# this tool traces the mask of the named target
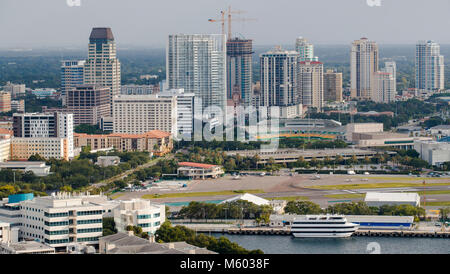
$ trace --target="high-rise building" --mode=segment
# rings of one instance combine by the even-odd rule
[[[159,130],[169,132],[174,136],[176,136],[177,126],[177,101],[176,97],[166,98],[162,98],[155,95],[119,95],[114,98],[113,116],[114,118],[113,126],[114,128],[113,133],[141,134],[154,130]]]
[[[113,34],[110,28],[93,28],[89,38],[88,57],[85,64],[84,71],[84,83],[98,85],[110,88],[110,101],[112,104],[114,96],[120,94],[121,80],[120,62],[117,58],[116,51],[116,45]]]
[[[340,102],[343,100],[342,85],[342,73],[339,73],[332,70],[327,70],[324,74],[324,81],[323,79],[324,87],[324,102]]]
[[[174,90],[169,90],[158,93],[156,97],[163,98],[171,98],[175,97],[177,102],[177,133],[176,137],[179,139],[191,140],[193,136],[194,127],[195,93],[185,93],[183,89],[172,89]]]
[[[11,94],[7,92],[0,92],[0,113],[3,112],[10,112],[11,110]]]
[[[351,52],[351,97],[354,98],[366,100],[370,100],[372,97],[372,93],[371,86],[373,74],[379,70],[378,67],[378,45],[373,41],[371,41],[366,38],[362,38],[359,40],[355,40],[352,45]]]
[[[295,51],[286,51],[281,49],[281,47],[278,47],[273,50],[260,55],[261,85],[261,95],[260,102],[261,106],[282,106],[295,105],[299,103],[299,98],[297,86],[298,62],[299,53]]]
[[[444,56],[440,55],[440,45],[433,41],[429,40],[430,41],[419,41],[416,45],[416,59],[415,63],[416,73],[415,81],[416,85],[416,90],[419,91],[421,90],[430,92],[439,90],[444,89]]]
[[[86,61],[83,60],[79,61],[67,60],[61,62],[61,95],[64,106],[66,103],[66,95],[68,91],[73,88],[84,83],[84,67]]]
[[[318,57],[314,56],[314,45],[308,42],[307,39],[303,38],[304,37],[300,37],[296,39],[296,43],[295,48],[296,50],[299,54],[299,61],[318,61]]]
[[[395,80],[392,73],[384,71],[378,71],[374,73],[372,80],[373,81],[372,86],[372,91],[373,89],[371,100],[376,101],[374,102],[389,103],[395,101],[396,90],[395,89]]]
[[[320,111],[322,110],[323,104],[323,63],[315,61],[300,61],[297,81],[299,97],[300,97],[300,103],[304,106],[313,107]]]
[[[234,93],[238,93],[242,102],[245,106],[249,106],[251,104],[252,84],[252,40],[234,38],[227,41],[227,99],[232,99]]]
[[[109,93],[109,88],[95,85],[80,85],[67,91],[67,113],[73,113],[74,125],[85,124],[98,125],[102,117],[112,117]]]
[[[178,89],[183,88],[186,93],[194,93],[196,98],[200,99],[202,103],[202,110],[208,107],[219,107],[225,113],[227,87],[226,86],[226,36],[213,34],[207,35],[194,34],[194,35],[179,34],[175,35],[169,35],[168,40],[166,54],[167,75],[168,89]]]

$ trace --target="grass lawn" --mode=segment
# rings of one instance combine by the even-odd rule
[[[324,197],[329,198],[338,198],[336,199],[345,198],[349,199],[356,198],[364,198],[365,196],[365,194],[361,194],[357,193],[355,194],[338,194],[328,195],[324,195]]]
[[[355,189],[376,188],[385,188],[406,187],[424,187],[440,185],[450,185],[450,181],[446,183],[427,183],[425,186],[421,183],[376,183],[358,184],[354,184],[332,185],[325,185],[313,186],[309,186],[306,188],[319,189]]]
[[[376,176],[372,177],[356,176],[356,178],[363,179],[374,179],[379,180],[398,181],[418,181],[423,182],[425,179],[425,181],[444,180],[449,179],[447,178],[442,178],[436,177],[438,178],[432,177],[434,178],[428,177],[405,177],[385,176]]]
[[[431,190],[429,191],[419,191],[415,193],[418,193],[420,195],[431,195],[446,194],[450,194],[450,190]]]
[[[238,190],[230,191],[232,190],[228,191],[208,192],[199,192],[183,193],[179,193],[157,194],[147,194],[142,196],[141,198],[146,199],[153,199],[170,198],[174,198],[193,197],[213,196],[226,195],[232,195],[248,193],[252,194],[263,193],[265,192],[261,190]]]
[[[450,201],[438,201],[428,202],[427,200],[426,205],[427,206],[450,206]]]
[[[114,194],[109,197],[112,199],[116,199],[124,195],[123,193],[116,193],[118,194]]]

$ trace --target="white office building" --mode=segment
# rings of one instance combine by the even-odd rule
[[[17,228],[11,228],[10,224],[5,222],[1,222],[0,220],[0,244],[4,243],[2,244],[14,243],[18,241],[18,233],[19,229]]]
[[[226,84],[226,36],[217,34],[204,35],[200,34],[186,35],[188,34],[178,34],[174,35],[169,35],[168,40],[166,54],[166,69],[168,89],[178,89],[183,88],[186,93],[194,93],[197,98],[201,99],[202,103],[202,110],[208,107],[214,108],[217,107],[225,114],[227,85]]]
[[[159,130],[169,132],[175,136],[177,129],[177,98],[175,97],[166,98],[155,95],[119,95],[114,98],[113,116],[114,120],[113,125],[113,133],[140,134],[155,130]]]
[[[185,93],[183,89],[173,89],[158,93],[156,97],[163,98],[176,98],[177,104],[177,133],[176,137],[179,139],[191,140],[193,132],[194,110],[195,93]]]
[[[142,228],[143,232],[146,232],[150,234],[154,234],[158,230],[160,226],[165,220],[165,204],[158,204],[151,202],[147,200],[139,199],[132,199],[134,200],[121,201],[119,206],[113,209],[114,221],[116,225],[116,229],[120,232],[126,232],[126,227],[130,225],[133,226],[138,226]]]
[[[98,240],[102,235],[102,215],[104,212],[104,206],[90,202],[83,195],[73,196],[67,193],[58,193],[52,196],[36,197],[31,200],[20,201],[21,224],[20,229],[20,237],[26,239],[34,240],[45,243],[55,248],[64,247],[71,243],[80,243],[92,245],[98,244]]]
[[[420,155],[421,159],[427,161],[430,165],[439,166],[446,162],[450,162],[450,142],[423,141],[414,141],[414,148]]]

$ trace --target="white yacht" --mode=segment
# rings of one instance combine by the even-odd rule
[[[359,225],[354,223],[349,223],[344,216],[340,215],[306,215],[302,217],[294,218],[291,227],[291,232],[294,237],[333,237],[337,238],[344,237],[350,237],[357,229]]]

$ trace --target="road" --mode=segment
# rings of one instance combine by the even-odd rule
[[[90,186],[90,190],[92,188],[97,188],[108,184],[117,180],[123,179],[124,178],[138,170],[144,169],[157,164],[159,161],[164,160],[168,160],[173,159],[174,155],[170,154],[168,154],[163,157],[160,157],[152,160],[142,165],[136,167],[136,168],[128,170],[122,173],[107,179],[101,181]]]

